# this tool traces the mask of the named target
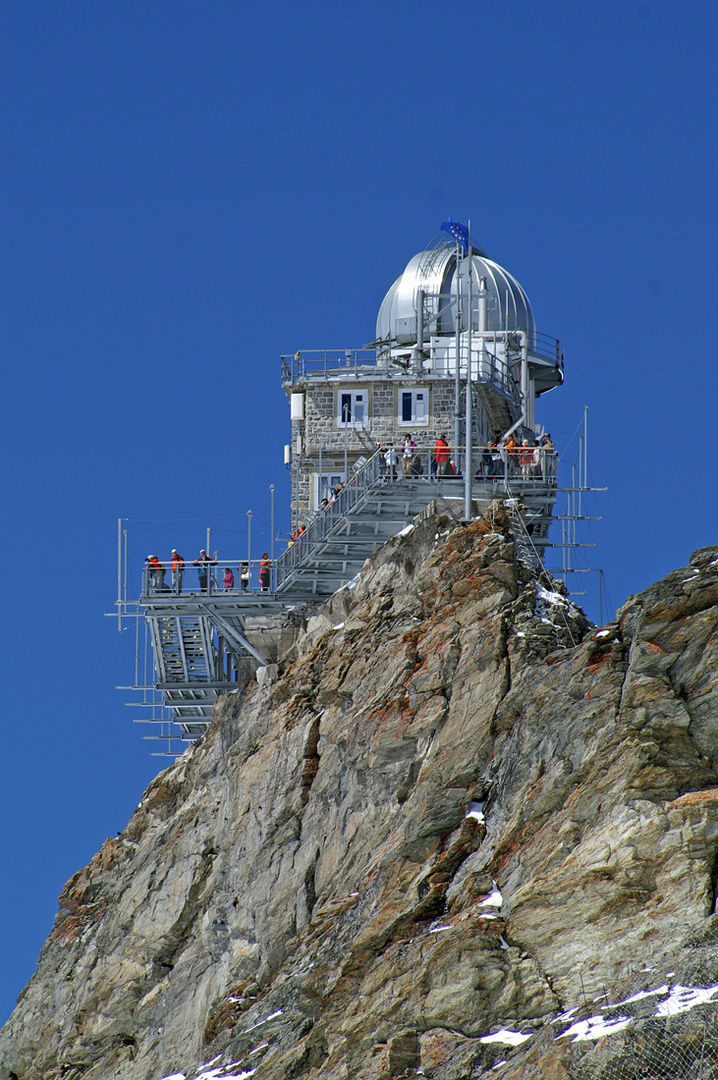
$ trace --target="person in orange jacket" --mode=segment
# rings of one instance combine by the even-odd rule
[[[183,557],[179,555],[176,549],[172,549],[171,558],[172,590],[175,595],[179,595],[182,590],[182,581],[185,563]]]
[[[260,560],[259,577],[260,588],[264,592],[269,591],[271,580],[271,564],[268,553],[264,552]]]

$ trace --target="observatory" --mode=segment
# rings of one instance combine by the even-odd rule
[[[342,483],[359,486],[369,460],[375,458],[373,482],[389,478],[381,473],[391,447],[405,461],[405,438],[416,444],[416,467],[401,470],[402,486],[396,490],[406,509],[399,515],[405,524],[434,494],[437,479],[443,496],[464,500],[464,517],[471,517],[473,501],[513,490],[527,500],[530,532],[535,548],[546,544],[555,492],[556,459],[538,446],[535,413],[536,398],[563,383],[563,351],[559,340],[537,333],[529,298],[515,278],[471,243],[466,228],[450,220],[443,225],[447,232],[414,257],[387,293],[378,312],[375,341],[361,349],[302,351],[282,357],[282,381],[291,401],[293,482],[293,532],[319,511],[328,493]],[[342,583],[333,571],[330,545],[322,549],[323,561],[301,569],[305,582],[312,576],[317,591],[323,578],[330,590]],[[450,448],[450,469],[437,477],[434,446],[442,436]],[[529,445],[521,457],[535,456],[527,468],[511,444],[525,441]],[[286,560],[298,572],[297,552]],[[379,502],[386,506],[388,494],[384,483]],[[345,527],[347,554],[351,547],[349,525]]]
[[[155,723],[171,754],[173,736],[192,741],[206,729],[217,697],[245,683],[250,672],[277,659],[287,610],[322,600],[350,581],[379,546],[406,527],[432,503],[462,521],[478,514],[497,498],[503,498],[515,513],[524,558],[542,566],[557,489],[557,459],[551,440],[541,439],[536,419],[536,400],[563,383],[564,356],[560,341],[537,332],[529,299],[517,280],[471,241],[467,228],[449,219],[436,239],[410,259],[402,275],[390,286],[379,309],[374,339],[362,348],[300,350],[281,357],[281,377],[290,405],[291,441],[284,449],[292,480],[291,540],[273,564],[262,589],[249,549],[244,563],[222,558],[222,566],[234,566],[238,588],[222,588],[211,572],[206,587],[160,588],[150,566],[145,565],[139,599],[128,597],[128,540],[120,521],[118,560],[118,619],[122,629],[128,616],[135,616],[137,665],[133,690],[141,692],[142,720]],[[249,565],[251,585],[238,587],[243,566]]]

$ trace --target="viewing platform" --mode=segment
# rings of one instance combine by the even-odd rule
[[[132,689],[144,695],[137,704],[149,711],[148,721],[161,725],[163,736],[168,724],[176,723],[182,739],[191,741],[205,732],[218,696],[237,690],[256,669],[276,662],[288,611],[321,602],[353,579],[378,548],[413,522],[430,505],[460,521],[464,507],[464,479],[459,475],[437,475],[433,451],[417,449],[409,469],[387,461],[386,453],[378,450],[313,518],[272,565],[261,559],[221,560],[214,556],[172,567],[145,561],[138,601],[119,601],[122,615],[135,614],[146,631],[145,664]],[[472,484],[472,511],[477,515],[497,497],[520,509],[520,520],[525,523],[524,548],[539,566],[556,496],[556,454],[545,455],[539,476],[521,475],[519,463],[480,447],[476,453],[475,474]]]

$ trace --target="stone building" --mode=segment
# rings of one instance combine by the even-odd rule
[[[282,381],[291,403],[292,431],[292,525],[294,529],[318,508],[329,489],[349,476],[381,447],[399,447],[407,433],[416,442],[423,476],[430,472],[433,445],[441,434],[450,445],[455,476],[465,468],[467,414],[472,435],[472,467],[481,470],[481,451],[496,432],[533,444],[536,433],[534,399],[563,382],[563,355],[559,341],[537,333],[529,299],[516,279],[468,240],[465,228],[450,220],[443,227],[448,231],[415,256],[384,297],[377,319],[375,341],[361,349],[305,352],[282,357]],[[469,377],[472,394],[465,393]]]

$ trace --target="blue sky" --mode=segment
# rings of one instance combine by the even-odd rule
[[[566,355],[566,386],[540,402],[539,415],[563,450],[589,405],[593,482],[606,485],[588,557],[603,572],[612,607],[688,559],[691,550],[717,541],[711,418],[717,393],[715,333],[718,82],[714,55],[718,16],[711,0],[585,3],[580,0],[469,2],[266,3],[6,0],[1,4],[2,252],[4,665],[0,1023],[32,972],[64,883],[127,819],[163,759],[152,758],[115,685],[127,679],[127,655],[109,612],[115,593],[117,518],[126,517],[137,562],[153,547],[196,555],[209,525],[221,555],[237,557],[253,510],[253,536],[269,538],[269,484],[276,484],[278,525],[288,522],[289,485],[281,451],[289,436],[288,410],[279,380],[279,355],[299,349],[358,346],[372,339],[380,299],[410,258],[430,241],[447,215],[471,223],[474,237],[528,291],[539,331],[562,338]],[[588,596],[588,613],[598,620],[598,600]]]

